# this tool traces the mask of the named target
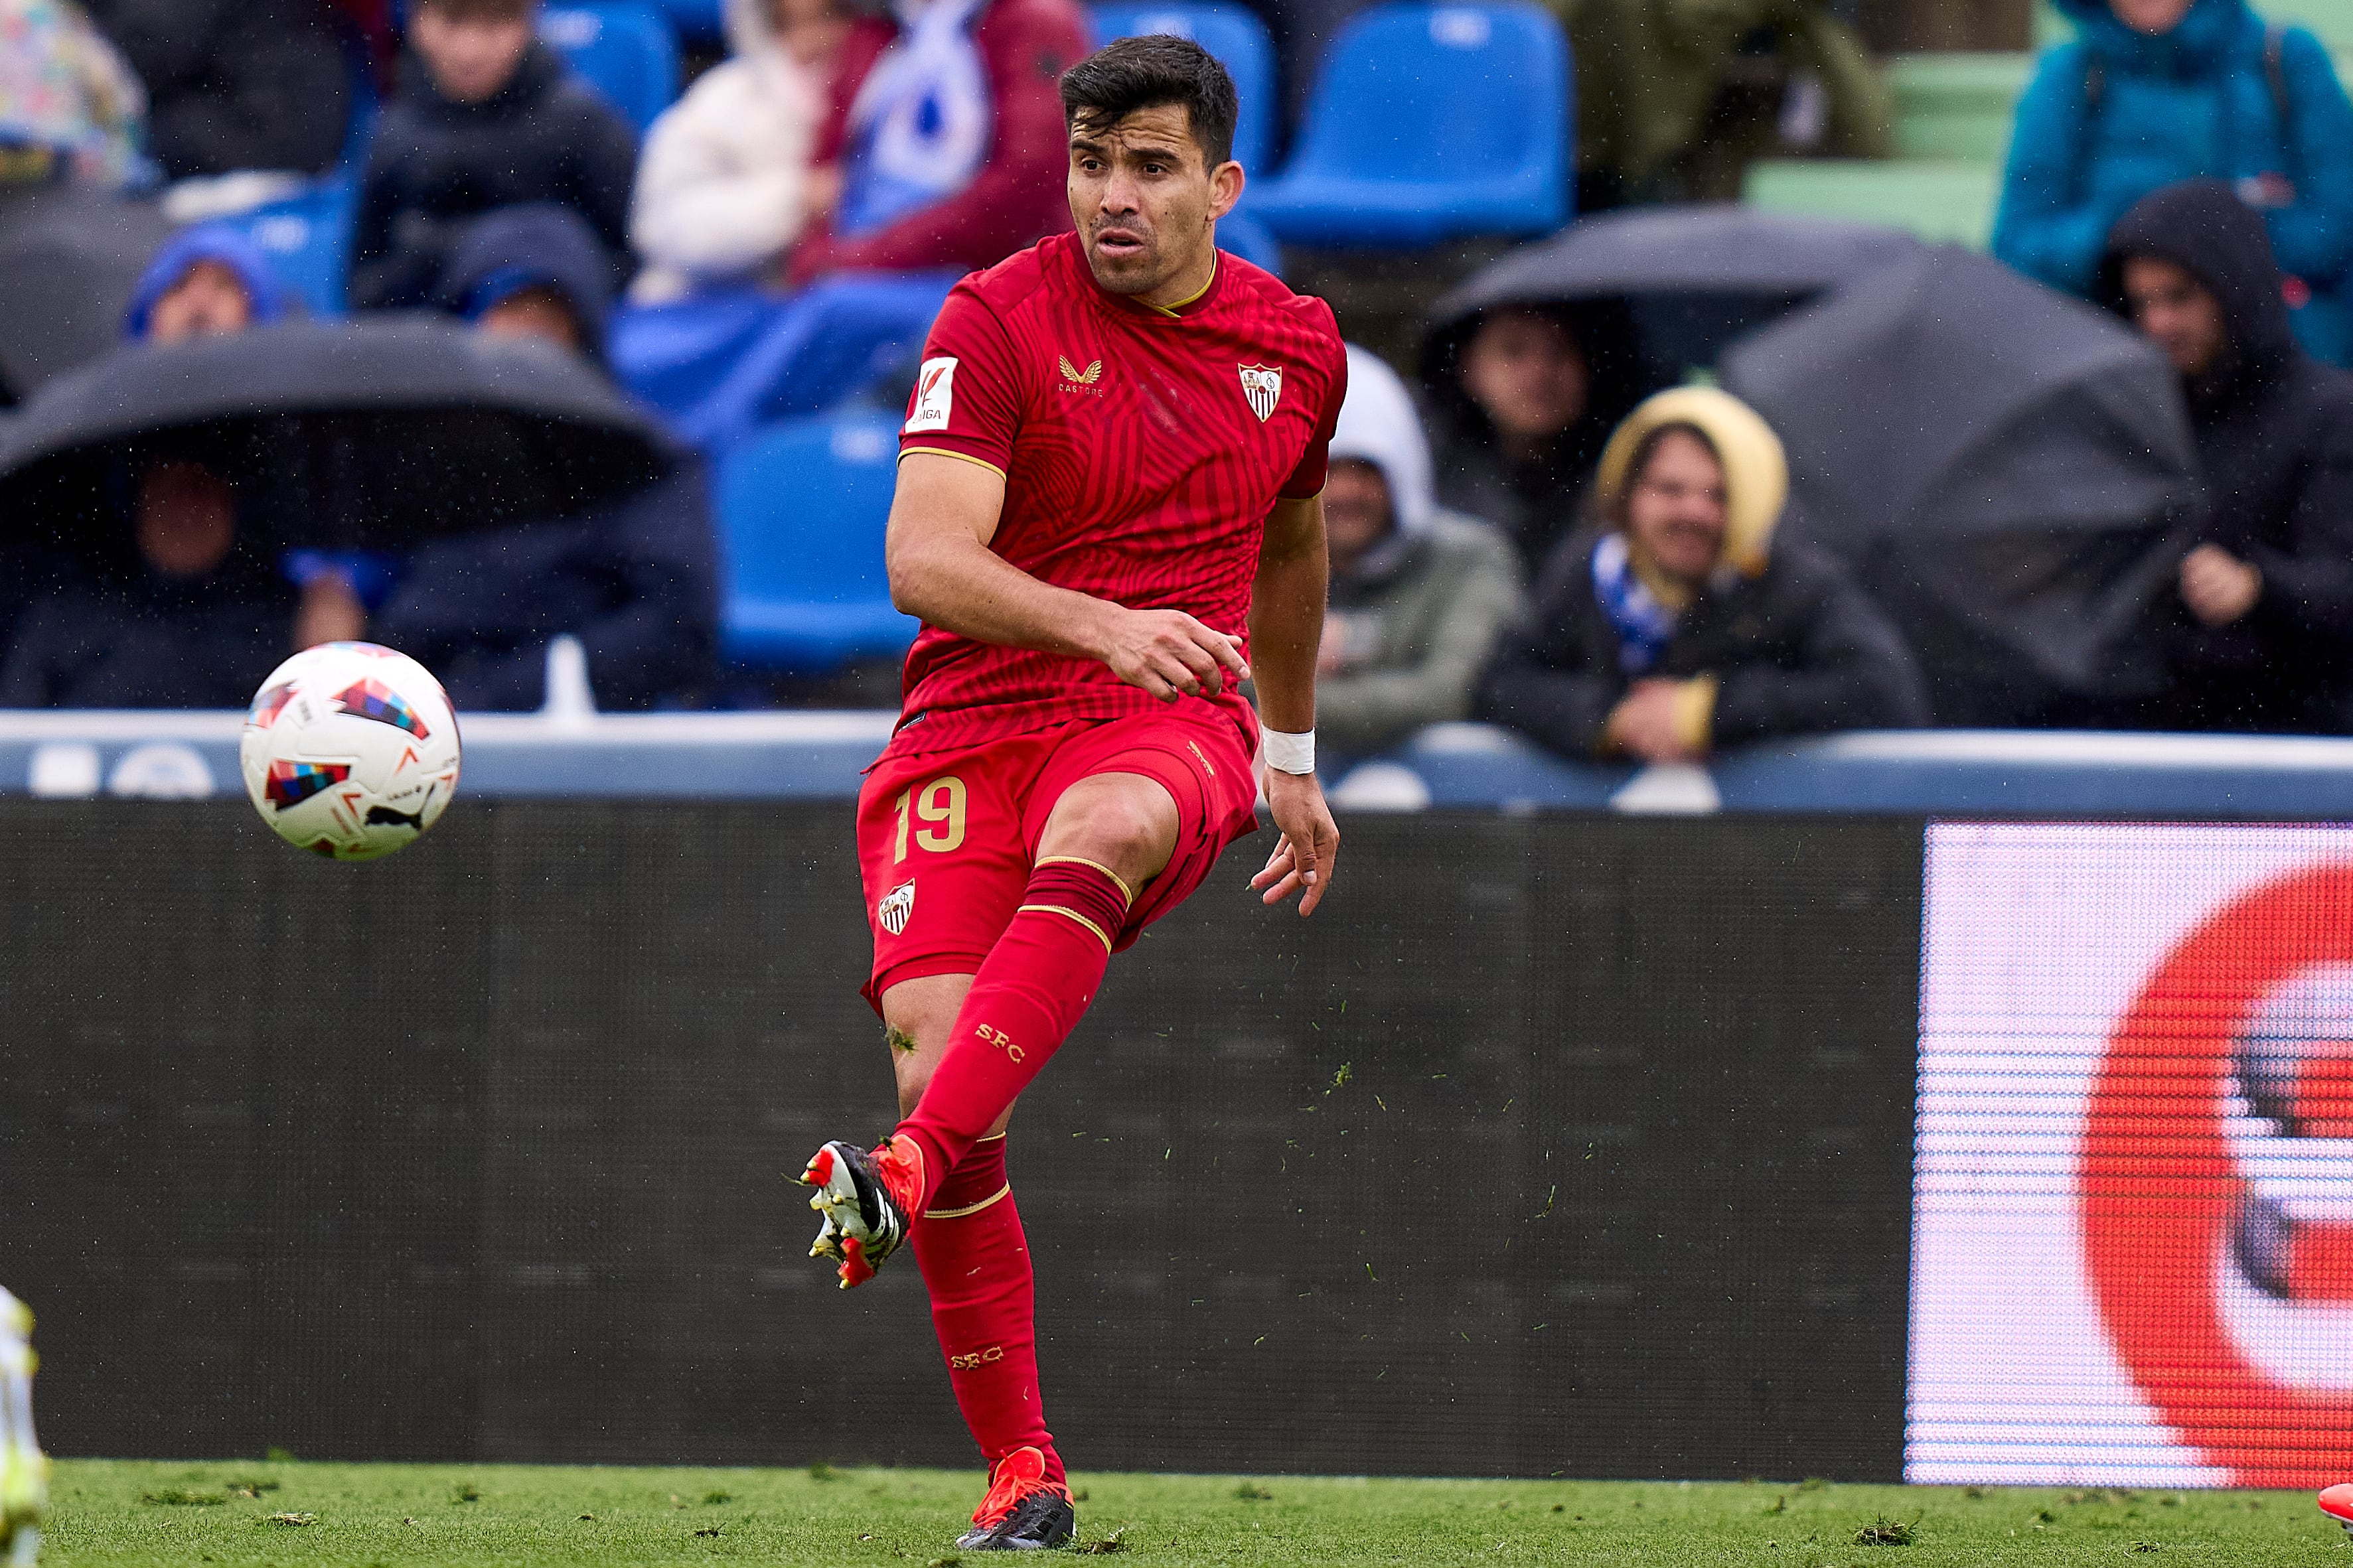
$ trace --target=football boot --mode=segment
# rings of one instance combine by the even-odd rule
[[[1059,1549],[1070,1543],[1075,1536],[1075,1510],[1067,1486],[1045,1479],[1045,1455],[1035,1447],[1023,1447],[1004,1457],[995,1467],[987,1493],[973,1517],[973,1529],[957,1538],[957,1548],[971,1551],[1021,1551]]]
[[[2353,1535],[2353,1482],[2335,1484],[2318,1493],[2317,1502],[2322,1510],[2337,1520],[2345,1526],[2348,1535]]]
[[[844,1141],[828,1142],[811,1158],[798,1181],[816,1189],[809,1205],[824,1217],[809,1255],[835,1261],[841,1289],[863,1284],[905,1240],[923,1186],[921,1149],[910,1139],[899,1133],[870,1152]]]

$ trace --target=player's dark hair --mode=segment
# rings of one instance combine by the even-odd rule
[[[1190,133],[1203,153],[1207,169],[1213,171],[1229,160],[1239,110],[1235,85],[1224,67],[1196,43],[1164,33],[1117,39],[1068,68],[1059,81],[1068,127],[1075,131],[1085,125],[1104,129],[1140,110],[1177,103],[1186,109]]]
[[[1725,459],[1714,438],[1699,426],[1685,420],[1663,424],[1647,432],[1634,448],[1627,463],[1622,482],[1604,510],[1610,521],[1621,529],[1628,527],[1631,496],[1641,482],[1654,454],[1668,436],[1681,434],[1695,439],[1722,468]]]

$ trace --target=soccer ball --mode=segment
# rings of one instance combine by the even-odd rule
[[[249,797],[266,823],[290,843],[327,858],[346,860],[378,859],[415,840],[439,817],[454,793],[459,773],[460,742],[454,711],[438,680],[417,661],[389,648],[361,641],[316,646],[292,657],[272,672],[254,699],[240,742],[240,763]]]

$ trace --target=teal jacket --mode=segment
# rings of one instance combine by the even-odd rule
[[[2179,181],[2205,175],[2225,179],[2263,214],[2273,247],[2287,274],[2297,336],[2310,352],[2339,364],[2353,357],[2353,311],[2342,296],[2353,261],[2353,110],[2324,45],[2303,28],[2272,28],[2241,0],[2196,0],[2180,24],[2165,36],[2147,37],[2124,26],[2102,0],[2056,0],[2079,30],[2077,40],[2047,52],[2020,103],[1993,246],[1996,256],[2047,284],[2081,295],[2092,289],[2109,230],[2141,196]]]

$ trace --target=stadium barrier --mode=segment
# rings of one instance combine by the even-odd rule
[[[1388,756],[1327,767],[1335,803],[1359,813],[1439,809],[1614,811],[1633,814],[1888,812],[1911,814],[2337,820],[2353,818],[2353,740],[2173,734],[1940,731],[1852,733],[1733,750],[1703,767],[1642,767],[1567,762],[1494,725],[1435,724]],[[583,700],[540,714],[464,714],[464,798],[851,799],[896,718],[888,710],[602,714],[586,706]],[[181,799],[237,794],[241,712],[0,711],[0,795]]]
[[[1086,1468],[2306,1486],[2353,1463],[2353,829],[2191,819],[2333,800],[2332,742],[2161,743],[2148,737],[1854,737],[1842,763],[1961,797],[2008,778],[2034,820],[1894,809],[1738,810],[1738,759],[1704,776],[1725,809],[1688,818],[1601,811],[1346,813],[1343,883],[1314,922],[1256,906],[1247,845],[1129,957],[1017,1120],[1013,1158],[1039,1263],[1042,1349],[1059,1435]],[[237,800],[0,799],[0,1277],[43,1312],[45,1426],[58,1452],[694,1462],[968,1462],[912,1269],[845,1297],[802,1252],[814,1224],[785,1174],[820,1138],[887,1125],[890,1069],[858,986],[868,952],[844,801],[659,798],[474,798],[389,862],[338,866],[289,851]],[[2168,823],[2093,821],[2097,773]],[[567,766],[609,765],[601,730],[599,720]],[[74,715],[103,763],[127,738]]]

